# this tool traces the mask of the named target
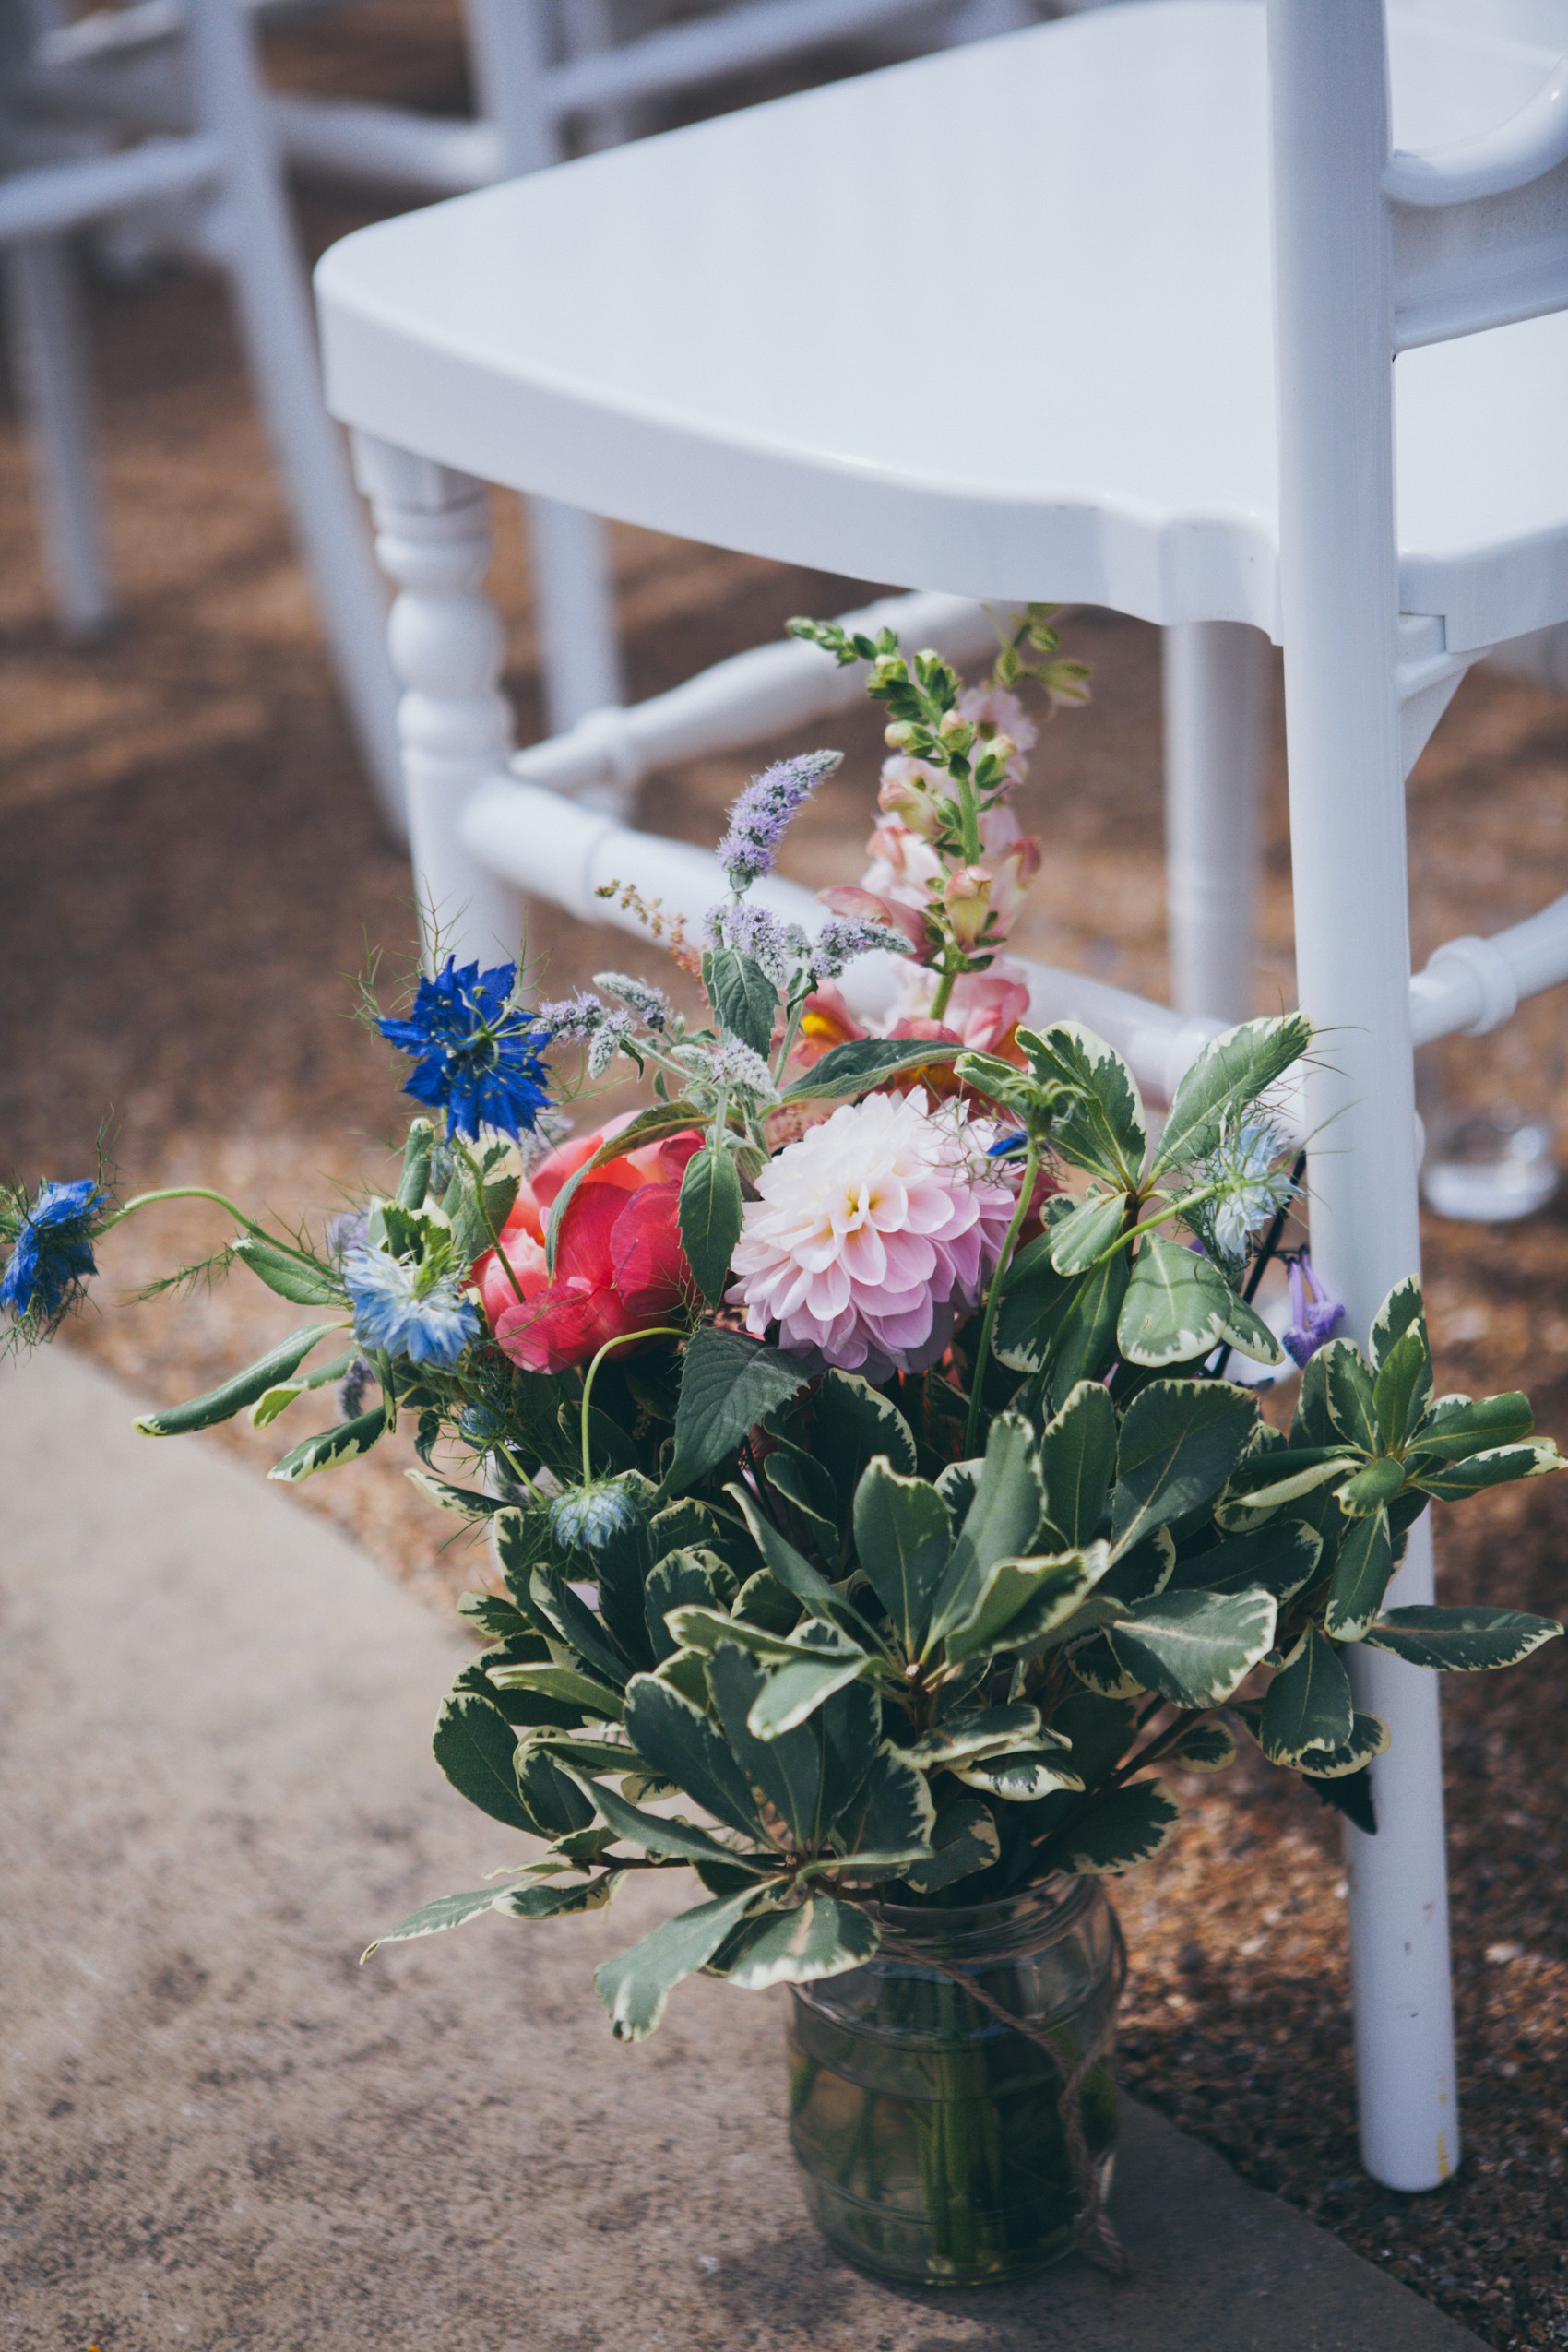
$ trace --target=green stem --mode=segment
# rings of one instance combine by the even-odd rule
[[[957,786],[965,861],[968,866],[980,863],[981,857],[981,843],[979,832],[978,809],[975,798],[972,770],[967,758],[961,764],[961,774],[950,764],[948,773]]]
[[[247,1232],[315,1271],[328,1271],[315,1256],[277,1238],[250,1218],[230,1199],[208,1188],[198,1186],[167,1187],[140,1194],[122,1206],[104,1223],[99,1231],[105,1233],[139,1210],[149,1206],[184,1198],[202,1199],[221,1206],[245,1228]]]
[[[1123,1229],[1083,1271],[1090,1271],[1106,1262],[1131,1242],[1215,1196],[1223,1188],[1217,1183],[1200,1188],[1173,1203],[1167,1203],[1157,1214]]]
[[[593,1477],[589,1441],[589,1420],[592,1387],[598,1371],[605,1357],[615,1348],[655,1336],[688,1336],[685,1327],[656,1326],[612,1337],[602,1345],[592,1359],[584,1380],[580,1429],[584,1485],[591,1484]]]
[[[1032,1199],[1039,1161],[1039,1146],[1032,1135],[1027,1145],[1020,1191],[988,1296],[973,1373],[966,1440],[966,1452],[972,1457],[977,1444],[985,1375],[990,1358],[992,1333],[1004,1278],[1013,1255]]]
[[[538,1491],[534,1481],[522,1468],[512,1450],[497,1443],[493,1449],[513,1477],[515,1481],[538,1499]]]
[[[950,952],[948,960],[944,964],[928,1016],[934,1021],[941,1021],[946,1011],[956,981],[961,972],[961,965],[953,959]]]
[[[502,1243],[502,1240],[485,1203],[483,1175],[464,1142],[459,1137],[457,1148],[473,1182],[476,1200],[481,1219],[494,1253],[504,1269],[519,1303],[524,1302],[525,1297],[519,1279]]]
[[[791,1004],[780,1049],[774,1066],[773,1075],[775,1087],[781,1089],[783,1075],[797,1039],[807,999],[803,994]]]

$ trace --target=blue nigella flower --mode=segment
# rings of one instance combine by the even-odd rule
[[[1309,1254],[1304,1249],[1294,1255],[1288,1265],[1292,1323],[1282,1336],[1282,1344],[1297,1365],[1302,1368],[1329,1338],[1344,1317],[1344,1304],[1329,1296],[1312,1265]]]
[[[1289,1170],[1275,1165],[1289,1146],[1277,1130],[1265,1120],[1242,1120],[1228,1125],[1204,1173],[1218,1194],[1206,1211],[1213,1240],[1221,1253],[1233,1261],[1243,1259],[1253,1236],[1267,1225],[1293,1196],[1294,1188]]]
[[[637,1523],[637,1511],[630,1496],[612,1481],[600,1480],[589,1485],[565,1490],[550,1507],[550,1531],[556,1543],[568,1553],[600,1554],[619,1538],[632,1533]]]
[[[105,1203],[101,1188],[93,1179],[65,1183],[43,1182],[33,1202],[21,1214],[9,1263],[0,1284],[0,1301],[19,1321],[36,1312],[52,1323],[67,1306],[74,1289],[97,1270],[92,1247],[94,1213]]]
[[[1028,1138],[1025,1130],[1017,1129],[1002,1134],[987,1147],[987,1156],[993,1158],[1000,1158],[1022,1153],[1027,1147]]]
[[[450,1370],[482,1330],[479,1314],[472,1302],[463,1296],[456,1276],[430,1272],[414,1262],[398,1259],[386,1250],[356,1248],[343,1261],[343,1280],[355,1313],[355,1334],[364,1347],[415,1362]]]
[[[482,1126],[515,1136],[534,1127],[549,1099],[541,1053],[550,1039],[532,1014],[510,1002],[517,979],[516,965],[503,965],[481,973],[477,961],[459,968],[451,956],[434,977],[422,977],[408,1018],[379,1020],[378,1028],[398,1050],[415,1058],[416,1067],[404,1091],[447,1114],[447,1134],[475,1137]]]
[[[774,857],[791,817],[823,778],[840,764],[842,754],[820,750],[776,764],[753,779],[737,798],[731,810],[729,826],[717,849],[718,860],[725,869],[732,890],[739,893],[772,871]]]

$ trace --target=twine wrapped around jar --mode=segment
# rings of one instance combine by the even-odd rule
[[[1102,1887],[1094,1880],[1055,1878],[998,1903],[961,1909],[879,1905],[882,1950],[862,1968],[795,1990],[790,2040],[794,2064],[790,2133],[817,2221],[837,2250],[866,2267],[909,2282],[969,2284],[1014,2275],[1079,2248],[1100,2266],[1120,2273],[1126,2261],[1104,2210],[1116,2122],[1109,2061],[1126,1961],[1119,1930]]]

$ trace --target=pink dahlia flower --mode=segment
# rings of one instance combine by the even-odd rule
[[[844,1107],[774,1157],[756,1182],[760,1199],[748,1205],[732,1265],[738,1279],[728,1301],[745,1309],[747,1328],[759,1337],[777,1323],[780,1347],[837,1369],[865,1372],[873,1379],[925,1369],[942,1355],[960,1320],[973,1310],[999,1257],[1016,1196],[984,1155],[996,1131],[951,1104],[933,1112],[922,1089],[905,1095],[877,1093]]]

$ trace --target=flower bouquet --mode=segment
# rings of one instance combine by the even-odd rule
[[[1265,1265],[1279,1254],[1301,1173],[1277,1091],[1313,1040],[1299,1015],[1245,1022],[1212,1042],[1155,1129],[1119,1055],[1075,1023],[1033,1028],[1004,941],[1039,850],[1013,813],[1031,731],[1012,690],[1029,673],[1063,699],[1082,691],[1040,608],[1007,636],[990,684],[968,691],[941,659],[802,623],[887,706],[889,750],[870,872],[812,936],[755,899],[790,816],[837,765],[820,753],[773,767],[741,792],[719,853],[731,885],[700,948],[669,933],[707,1008],[687,1018],[659,988],[611,972],[568,1001],[529,1002],[516,968],[441,962],[381,1030],[415,1065],[398,1186],[311,1240],[246,1217],[223,1252],[312,1320],[214,1393],[141,1421],[150,1436],[280,1417],[307,1392],[339,1386],[342,1420],[286,1452],[271,1475],[292,1483],[363,1455],[400,1424],[412,1432],[420,1487],[485,1538],[493,1571],[459,1605],[481,1642],[440,1710],[434,1752],[451,1782],[524,1844],[495,1880],[427,1903],[382,1941],[431,1935],[490,1913],[534,1922],[605,1906],[630,1871],[689,1872],[692,1901],[597,1971],[598,1992],[621,2039],[650,2035],[684,1977],[791,1988],[792,2135],[814,2212],[835,2245],[869,2266],[912,2280],[997,2277],[1080,2244],[1115,2259],[1102,2204],[1116,2123],[1110,2060],[1123,1952],[1103,1882],[1157,1855],[1178,1825],[1168,1770],[1218,1772],[1244,1741],[1372,1832],[1369,1767],[1388,1733],[1355,1705],[1345,1657],[1360,1643],[1440,1670],[1509,1665],[1561,1629],[1508,1609],[1384,1606],[1411,1526],[1428,1505],[1564,1467],[1522,1396],[1437,1397],[1418,1283],[1397,1286],[1360,1348],[1297,1250],[1284,1348],[1253,1301]],[[101,1178],[6,1196],[4,1301],[23,1340],[47,1335],[80,1293],[104,1235],[165,1194],[116,1205]],[[849,962],[872,951],[903,958],[899,1017],[867,1035],[837,986]],[[636,1113],[564,1136],[558,1103],[628,1063],[645,1084]],[[1225,1375],[1231,1351],[1302,1370],[1288,1431]]]

